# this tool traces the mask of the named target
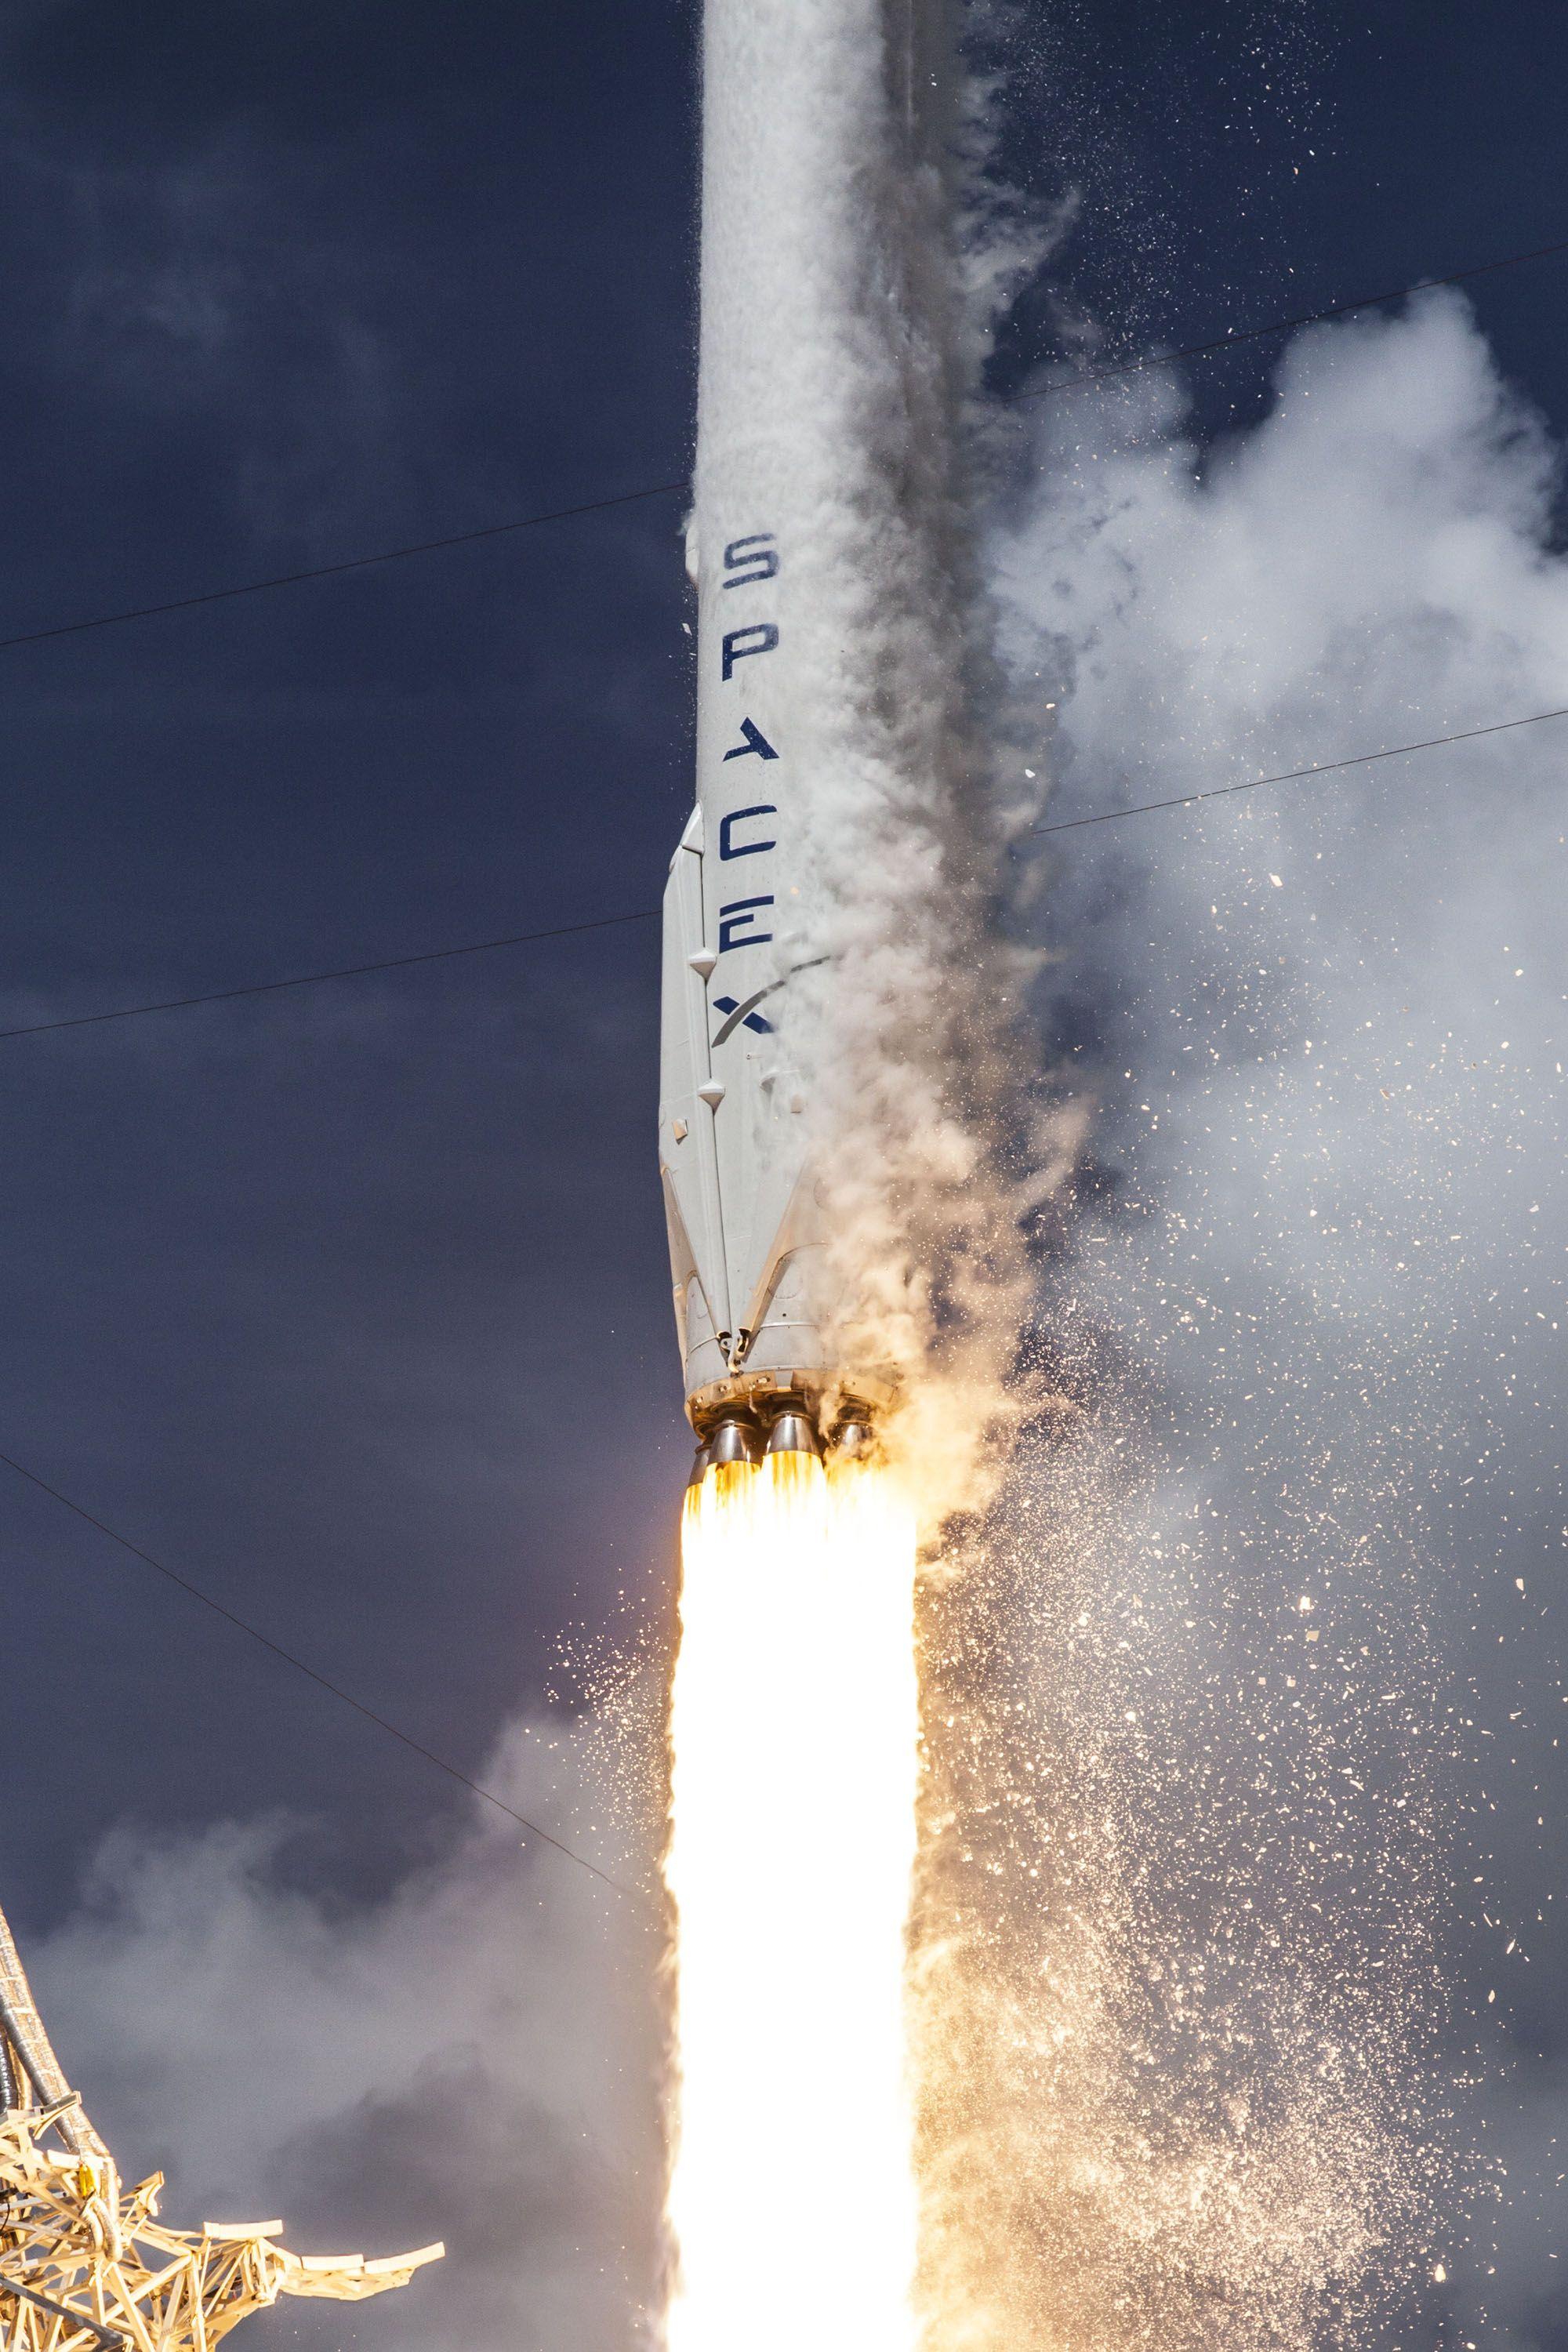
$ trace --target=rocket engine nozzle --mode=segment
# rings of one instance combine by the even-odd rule
[[[820,1458],[823,1449],[814,1423],[805,1414],[787,1411],[774,1421],[765,1448],[766,1457],[794,1454]]]
[[[833,1459],[842,1462],[870,1460],[877,1450],[877,1441],[871,1418],[850,1415],[841,1420],[833,1433]]]
[[[753,1466],[778,1456],[795,1455],[825,1462],[831,1467],[872,1462],[880,1445],[872,1408],[857,1401],[829,1409],[820,1392],[783,1399],[773,1395],[745,1405],[730,1404],[700,1429],[699,1444],[688,1483],[698,1488],[711,1470],[721,1467]]]
[[[754,1423],[737,1415],[721,1421],[713,1431],[705,1447],[710,1469],[742,1464],[754,1465],[762,1458],[763,1445],[760,1433]]]

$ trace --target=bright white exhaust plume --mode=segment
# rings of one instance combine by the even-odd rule
[[[690,1496],[684,1538],[680,1646],[672,1700],[672,1828],[665,1871],[679,1919],[679,2101],[669,2211],[681,2264],[668,2318],[669,2352],[727,2352],[740,2336],[758,2352],[910,2352],[916,2216],[911,2104],[904,2027],[905,1926],[915,1848],[919,1714],[912,1634],[914,1538],[911,1515],[882,1472],[855,1468],[829,1475],[810,1456],[785,1455],[755,1468],[714,1471]]]

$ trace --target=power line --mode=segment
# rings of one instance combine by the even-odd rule
[[[365,555],[159,603],[60,624],[0,639],[1,651],[173,613],[329,577],[605,511],[662,496],[686,491],[690,485],[684,480],[645,488],[622,494]]]
[[[1481,276],[1568,252],[1568,240],[1416,282],[1412,285],[1298,315],[1159,355],[1091,369],[1037,388],[1002,396],[1012,403],[1046,398],[1088,383],[1166,368],[1189,360],[1207,357],[1260,340],[1399,300],[1419,292],[1458,284]]]
[[[307,1678],[570,1861],[622,1895],[635,1897],[642,1892],[618,1880],[396,1726],[196,1585],[12,1456],[0,1453],[3,1465]]]
[[[660,908],[652,908],[475,942],[470,942],[328,971],[0,1030],[0,1041],[232,1001],[559,939],[658,919]],[[1322,777],[1351,769],[1568,717],[1566,707],[1279,773],[1247,779],[1150,803],[1093,813],[1031,828],[1028,838],[1194,805],[1205,801]]]
[[[466,531],[173,600],[92,616],[0,638],[0,652],[333,576],[593,514],[663,496],[688,494],[693,486],[684,478]],[[1092,369],[1037,388],[999,396],[1009,404],[1043,399],[1089,383],[1165,368],[1408,297],[1568,252],[1568,240],[1432,278],[1379,294],[1300,314],[1163,354]]]
[[[55,1031],[124,1020],[147,1014],[190,1008],[363,976],[579,934],[652,919],[660,910],[652,908],[580,921],[535,931],[399,956],[350,967],[237,987],[174,1000],[164,1000],[0,1030],[0,1041]]]
[[[1256,778],[1152,803],[1091,814],[1030,829],[1031,837],[1117,821],[1156,812],[1185,807],[1215,798],[1245,793],[1265,787],[1319,778],[1344,770],[1568,717],[1568,707],[1471,729],[1410,744],[1387,748],[1279,774]]]

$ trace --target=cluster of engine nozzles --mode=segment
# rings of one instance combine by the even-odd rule
[[[710,1471],[724,1465],[755,1465],[769,1457],[795,1454],[827,1460],[834,1465],[869,1459],[876,1443],[869,1419],[850,1414],[837,1420],[825,1440],[809,1412],[786,1408],[767,1420],[739,1412],[724,1415],[708,1431],[697,1451],[689,1484],[698,1486]]]

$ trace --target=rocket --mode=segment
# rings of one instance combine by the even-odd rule
[[[810,1148],[806,1077],[792,1050],[791,992],[816,960],[804,953],[793,702],[802,684],[790,658],[782,582],[791,553],[790,535],[742,466],[727,467],[699,512],[713,533],[707,559],[703,521],[688,537],[698,598],[698,799],[671,864],[664,901],[659,1152],[687,1405],[704,1458],[753,1459],[763,1444],[817,1452],[824,1399],[841,1391],[822,1323],[822,1236]]]
[[[759,1452],[868,1446],[873,1418],[893,1393],[887,1379],[838,1362],[814,1148],[812,1040],[831,1030],[833,977],[810,839],[813,770],[834,759],[834,712],[856,658],[857,516],[875,508],[878,486],[864,423],[868,350],[875,397],[899,392],[900,311],[874,283],[883,258],[867,177],[881,159],[895,176],[911,159],[921,36],[913,0],[706,0],[703,50],[702,245],[698,449],[686,562],[696,593],[697,800],[672,861],[664,903],[659,1155],[688,1412],[700,1443],[699,1463],[757,1458]]]
[[[881,157],[886,184],[914,159],[914,84],[921,68],[921,12],[911,0],[708,0],[703,32],[703,253],[696,495],[687,530],[687,568],[696,592],[696,804],[672,859],[663,914],[663,1002],[658,1146],[689,1417],[709,1458],[757,1458],[757,1451],[863,1445],[892,1385],[835,1360],[835,1318],[814,1156],[811,1036],[832,1020],[832,955],[824,950],[809,835],[811,763],[832,758],[832,709],[854,656],[831,614],[853,607],[854,516],[876,506],[862,408],[868,349],[889,341],[879,397],[898,393],[898,309],[875,284],[880,252],[874,167]]]
[[[856,1450],[868,1444],[870,1412],[887,1393],[880,1382],[847,1381],[835,1362],[824,1315],[823,1232],[811,1151],[805,1075],[793,1048],[791,992],[818,963],[803,935],[792,763],[791,677],[779,583],[790,552],[788,533],[763,529],[718,539],[710,565],[698,559],[699,798],[672,861],[664,902],[659,1146],[677,1322],[689,1416],[700,1441],[699,1475],[710,1461],[755,1459],[762,1449],[819,1452],[824,1436]],[[744,483],[715,503],[718,532],[748,515]]]

